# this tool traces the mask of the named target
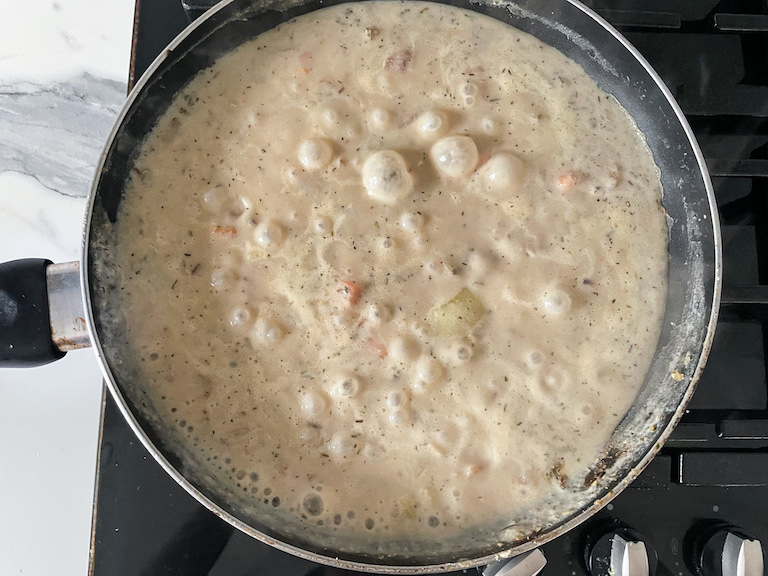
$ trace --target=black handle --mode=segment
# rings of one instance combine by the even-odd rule
[[[64,352],[57,349],[53,343],[50,322],[46,269],[51,262],[43,259],[23,259],[0,264],[0,367],[28,367],[46,364],[64,356]]]

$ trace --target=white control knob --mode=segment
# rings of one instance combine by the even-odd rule
[[[649,565],[649,559],[645,544],[643,541],[634,541],[630,539],[625,539],[621,534],[616,534],[612,539],[610,563],[612,576],[649,576],[650,572]]]
[[[749,537],[734,526],[726,526],[719,529],[706,540],[699,559],[699,565],[702,576],[764,576],[764,554],[760,541]]]
[[[722,556],[722,572],[723,576],[764,576],[763,553],[762,547],[759,540],[750,539],[737,535],[729,531],[725,538]]]
[[[543,554],[538,548],[534,550],[521,554],[512,558],[487,565],[483,571],[481,576],[537,576],[546,565],[546,559]]]
[[[647,538],[637,531],[626,526],[614,524],[605,532],[592,533],[588,539],[585,559],[590,576],[653,576],[656,572],[658,561],[658,556]]]

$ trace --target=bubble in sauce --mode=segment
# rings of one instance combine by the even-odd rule
[[[490,158],[483,168],[483,174],[485,182],[489,189],[498,192],[508,195],[514,194],[521,186],[525,170],[525,166],[523,161],[515,155],[507,153],[497,153]]]
[[[229,204],[228,209],[230,215],[234,217],[238,217],[242,215],[246,210],[250,208],[249,200],[245,197],[242,197]]]
[[[418,117],[415,122],[415,126],[420,136],[425,139],[433,139],[441,136],[449,129],[448,119],[445,113],[435,110],[429,110]]]
[[[341,375],[334,380],[330,392],[332,396],[340,398],[345,398],[354,396],[360,390],[360,382],[358,377],[354,375]]]
[[[321,110],[320,117],[321,121],[328,127],[332,127],[338,123],[340,118],[338,111],[332,108],[328,108]]]
[[[470,269],[473,276],[478,278],[483,276],[489,271],[489,261],[487,257],[477,251],[472,251],[467,258],[467,264]]]
[[[320,435],[318,428],[310,425],[303,428],[299,434],[299,438],[307,445],[315,445],[319,441]]]
[[[550,316],[555,317],[559,317],[567,313],[571,306],[571,299],[565,292],[559,289],[554,288],[552,289],[547,289],[542,295],[542,305],[545,312]]]
[[[383,304],[371,303],[365,308],[365,316],[371,324],[377,326],[384,322],[388,321],[392,317],[392,313],[389,307]]]
[[[319,494],[311,493],[304,497],[302,504],[304,511],[311,516],[318,516],[324,512],[324,503],[322,498]]]
[[[553,366],[542,376],[541,381],[542,388],[546,391],[555,393],[564,389],[570,385],[570,374],[563,368],[559,366]]]
[[[310,170],[317,170],[326,167],[330,162],[333,156],[333,149],[329,142],[323,139],[311,138],[301,142],[298,149],[298,160],[304,167]]]
[[[391,115],[387,110],[380,108],[374,108],[369,115],[369,122],[372,128],[377,131],[381,131],[391,126]]]
[[[418,343],[411,336],[399,336],[392,339],[387,347],[388,353],[394,360],[401,362],[410,362],[416,359],[420,352]]]
[[[406,424],[410,422],[410,416],[407,410],[402,408],[396,408],[390,412],[389,416],[389,420],[392,424],[397,425],[401,425]]]
[[[254,314],[250,308],[242,306],[239,306],[234,309],[231,314],[229,322],[231,326],[235,327],[240,326],[246,326],[251,323],[254,317]]]
[[[393,407],[397,407],[401,406],[404,402],[404,395],[400,392],[390,392],[387,396],[387,402],[388,406]]]
[[[285,335],[286,331],[279,321],[270,317],[264,317],[257,320],[254,330],[254,335],[260,340],[267,343],[273,343],[282,339]]]
[[[536,368],[540,367],[544,360],[544,356],[542,352],[538,350],[532,350],[526,355],[525,360],[527,365],[532,368]]]
[[[332,436],[327,448],[331,453],[331,454],[338,458],[345,458],[351,455],[355,449],[356,445],[355,439],[352,438],[347,434],[343,432],[337,432]]]
[[[319,216],[314,219],[313,224],[313,228],[316,233],[321,234],[325,234],[330,233],[333,229],[333,222],[331,218],[327,216]]]
[[[333,323],[338,326],[346,328],[351,327],[357,320],[357,315],[355,310],[349,309],[343,309],[337,313],[332,316]]]
[[[235,217],[239,216],[245,212],[247,199],[233,199],[225,188],[218,186],[206,192],[203,196],[203,204],[208,210],[218,215],[225,214]]]
[[[464,178],[473,172],[479,160],[479,153],[473,140],[468,136],[450,136],[438,140],[432,147],[430,151],[430,157],[437,171],[444,176],[451,178]]]
[[[382,444],[378,442],[374,441],[366,441],[361,449],[360,454],[366,459],[373,460],[377,460],[383,457],[386,451]]]
[[[487,117],[481,120],[480,126],[482,131],[486,134],[494,134],[498,128],[498,124],[493,118]]]
[[[445,379],[446,373],[445,368],[441,362],[432,356],[424,356],[419,361],[416,368],[416,379],[413,384],[414,389],[419,390],[439,384]]]
[[[390,252],[395,246],[395,243],[393,239],[388,237],[385,237],[380,240],[379,244],[382,250],[386,253]]]
[[[460,95],[463,99],[465,106],[470,107],[475,104],[476,98],[479,92],[477,85],[471,82],[465,82],[459,87],[459,91]]]
[[[222,289],[230,287],[236,279],[236,276],[234,272],[230,270],[221,268],[216,268],[211,275],[210,285],[215,288]]]
[[[266,341],[273,342],[279,340],[284,336],[284,332],[282,327],[276,323],[265,326],[265,331],[264,336]]]
[[[324,397],[319,393],[315,391],[308,391],[301,395],[300,400],[300,409],[306,414],[310,416],[314,416],[320,413],[325,407],[326,403]]]
[[[291,166],[292,167],[286,167],[282,169],[281,173],[282,177],[287,184],[295,184],[299,181],[297,171],[295,167]]]
[[[468,362],[472,358],[473,352],[473,347],[468,343],[462,342],[457,344],[453,348],[453,357],[460,362]]]
[[[386,204],[393,204],[408,195],[413,190],[413,182],[404,159],[397,152],[390,150],[384,150],[373,154],[367,158],[362,167],[362,176],[363,184],[369,196],[379,202]]]
[[[276,220],[269,218],[265,218],[257,225],[254,234],[257,243],[264,248],[271,248],[280,245],[284,239],[284,232],[282,227]]]
[[[414,212],[406,212],[401,215],[399,221],[401,227],[408,232],[415,233],[419,231],[423,228],[424,220],[423,216],[421,214]]]
[[[447,419],[441,418],[438,422],[435,430],[432,434],[431,446],[439,455],[444,456],[456,448],[459,442],[461,435],[459,428]]]
[[[218,214],[223,209],[225,204],[230,199],[225,189],[219,186],[216,186],[203,194],[203,205],[209,210]]]
[[[479,90],[476,84],[469,82],[465,82],[459,87],[459,91],[462,96],[474,96],[478,94]]]
[[[314,127],[317,132],[330,138],[337,139],[344,138],[345,141],[353,137],[358,134],[360,129],[359,118],[357,111],[352,108],[349,103],[341,99],[330,101],[327,102],[313,112],[312,117],[314,121]]]

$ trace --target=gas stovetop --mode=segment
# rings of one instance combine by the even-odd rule
[[[760,554],[759,544],[744,545],[726,532],[760,541],[768,551],[768,386],[765,378],[768,355],[768,1],[686,0],[597,0],[587,3],[620,29],[658,71],[686,114],[707,159],[721,215],[724,256],[723,302],[712,353],[688,412],[658,456],[630,487],[588,522],[540,548],[547,560],[543,576],[607,575],[608,559],[621,540],[612,536],[618,532],[626,541],[630,569],[614,573],[668,576],[702,576],[697,558],[718,558],[723,546],[735,554],[724,576],[753,576],[748,562]],[[117,575],[331,575],[345,572],[292,557],[244,535],[213,515],[183,490],[159,466],[139,442],[107,394],[104,404],[93,528],[91,573],[96,576]],[[175,35],[208,6],[205,0],[137,0],[130,79],[131,85]],[[735,570],[739,549],[745,554],[747,572]],[[711,568],[705,576],[721,574],[717,567]]]

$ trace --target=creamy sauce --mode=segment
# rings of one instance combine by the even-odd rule
[[[327,8],[281,25],[228,54],[189,83],[143,145],[121,206],[121,262],[127,271],[123,294],[131,337],[154,407],[184,435],[209,475],[261,508],[274,508],[335,529],[413,534],[516,521],[528,508],[578,489],[641,385],[658,341],[666,294],[667,239],[658,172],[643,139],[624,110],[571,61],[534,38],[487,17],[451,7],[426,3],[369,2]]]

